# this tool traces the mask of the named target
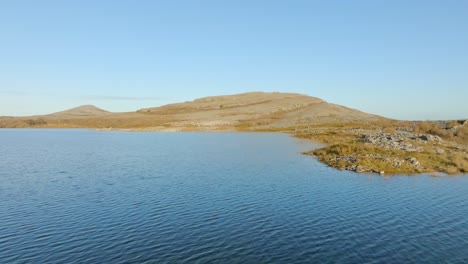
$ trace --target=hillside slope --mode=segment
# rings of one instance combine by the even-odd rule
[[[138,113],[145,113],[151,115],[170,115],[179,120],[184,120],[180,125],[207,126],[227,125],[236,126],[288,127],[303,124],[331,123],[342,122],[361,122],[376,121],[384,118],[334,104],[328,103],[318,98],[312,97],[306,95],[289,93],[275,93],[253,92],[241,94],[222,96],[207,97],[187,102],[167,105],[159,107],[140,109]]]
[[[320,99],[302,94],[282,93],[251,92],[241,94],[206,97],[186,102],[142,109],[135,112],[123,113],[112,113],[93,106],[87,105],[48,115],[16,118],[0,118],[0,127],[73,127],[143,129],[150,131],[168,130],[172,131],[189,130],[209,131],[214,130],[228,130],[233,131],[238,130],[271,129],[284,128],[310,124],[331,123],[368,122],[381,120],[385,118],[361,112],[342,106],[328,103]]]

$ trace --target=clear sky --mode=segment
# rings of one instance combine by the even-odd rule
[[[63,1],[11,0],[0,2],[0,115],[22,115],[50,113],[84,104],[92,104],[111,111],[132,111],[141,108],[194,99],[198,97],[256,91],[275,91],[303,93],[364,111],[398,119],[452,119],[468,117],[468,1],[441,0],[437,1],[396,0],[342,1],[249,0],[213,1],[196,0],[138,1],[95,0]]]

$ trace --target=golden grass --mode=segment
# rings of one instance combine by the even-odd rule
[[[444,172],[449,174],[464,173],[468,173],[468,156],[465,150],[452,147],[450,144],[442,144],[430,142],[424,144],[412,142],[416,147],[421,147],[425,150],[421,152],[411,152],[395,149],[384,148],[369,144],[365,144],[359,137],[358,133],[352,133],[352,129],[358,129],[369,132],[399,133],[396,128],[407,128],[412,126],[400,122],[392,123],[390,127],[388,123],[372,124],[341,124],[338,126],[329,125],[317,126],[295,135],[300,138],[306,138],[328,144],[326,147],[306,153],[306,154],[318,156],[319,160],[327,164],[332,167],[342,169],[349,165],[358,165],[367,167],[370,171],[377,172],[384,171],[388,174],[411,174],[425,172]],[[357,160],[353,162],[342,159],[343,160],[335,159],[349,155],[353,157]],[[416,158],[421,166],[415,166],[406,160],[410,158]],[[460,142],[452,137],[446,137],[446,141]],[[399,165],[395,165],[394,161],[404,161]],[[442,150],[442,153],[436,154],[436,149]],[[430,129],[434,129],[432,125]]]
[[[385,127],[383,130],[384,133],[394,134],[397,133],[396,129],[393,127]]]

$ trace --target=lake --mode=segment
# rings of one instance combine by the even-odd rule
[[[0,263],[468,263],[468,177],[397,176],[386,177],[338,171],[322,164],[312,157],[300,153],[315,148],[313,144],[283,134],[267,133],[146,133],[98,132],[89,130],[1,129],[0,135]]]

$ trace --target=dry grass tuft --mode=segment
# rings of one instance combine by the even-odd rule
[[[394,134],[397,133],[396,129],[393,127],[385,127],[383,130],[384,133]]]

